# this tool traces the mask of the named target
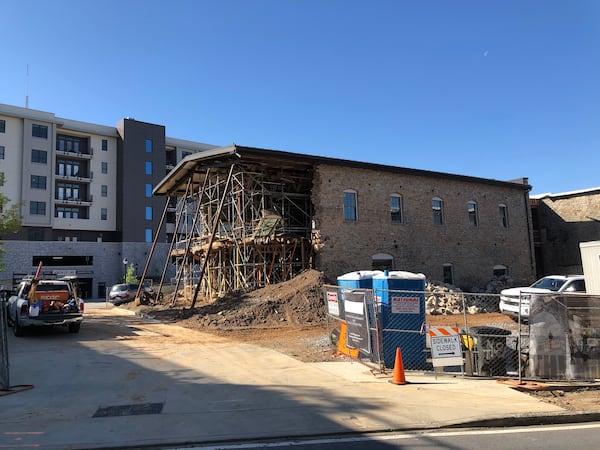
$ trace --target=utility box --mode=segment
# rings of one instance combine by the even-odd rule
[[[600,241],[593,241],[589,242],[582,242],[579,244],[583,268],[583,273],[585,278],[586,292],[593,295],[600,295]]]

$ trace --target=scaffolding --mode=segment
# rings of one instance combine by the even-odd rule
[[[215,162],[201,161],[177,182],[178,196],[169,198],[168,203],[177,198],[175,212],[176,220],[174,232],[171,238],[170,258],[176,269],[176,292],[183,290],[185,297],[193,296],[193,306],[198,295],[212,298],[228,292],[247,291],[288,280],[314,265],[311,240],[312,218],[311,188],[312,184],[312,168],[304,164],[271,164],[250,159],[246,161],[237,155],[232,158]]]

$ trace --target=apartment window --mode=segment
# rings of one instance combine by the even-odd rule
[[[473,201],[469,201],[467,204],[467,210],[468,214],[469,224],[476,227],[478,226],[478,210],[477,203]]]
[[[383,253],[379,253],[371,256],[372,261],[371,268],[373,270],[394,270],[394,259],[392,255]]]
[[[357,195],[355,191],[349,190],[345,190],[343,198],[343,212],[345,221],[357,221]]]
[[[103,174],[107,174],[108,170],[108,166],[107,162],[102,162],[101,165],[101,171]]]
[[[5,159],[5,148],[4,146],[0,146],[0,159]]]
[[[152,175],[152,162],[150,161],[146,161],[145,164],[145,174],[148,175]]]
[[[0,133],[5,133],[5,130],[6,124],[5,120],[1,119],[0,122]]]
[[[152,195],[152,185],[150,184],[146,184],[145,187],[145,194],[147,198],[151,197]]]
[[[30,214],[33,215],[45,215],[46,213],[46,202],[32,201],[30,203]]]
[[[45,139],[47,139],[48,135],[48,127],[44,125],[34,124],[32,124],[32,135],[33,137],[37,137]]]
[[[108,149],[108,140],[106,139],[102,139],[101,148],[102,151],[107,151]]]
[[[101,208],[101,220],[107,220],[107,208]]]
[[[150,139],[146,139],[146,153],[152,153],[153,147],[153,141]]]
[[[146,206],[145,211],[145,219],[148,220],[152,220],[152,207],[150,206]]]
[[[80,176],[80,165],[79,161],[63,160],[57,160],[58,169],[57,174],[61,176]]]
[[[443,264],[443,282],[447,284],[454,284],[454,280],[453,265],[450,263],[447,263]]]
[[[403,219],[402,212],[402,197],[397,194],[392,194],[390,198],[390,217],[392,223],[402,223]]]
[[[79,193],[80,185],[76,184],[60,182],[57,185],[57,199],[62,200],[80,200]]]
[[[103,197],[107,197],[108,186],[106,185],[101,185],[101,196]]]
[[[47,152],[43,150],[39,150],[33,149],[32,151],[31,162],[34,163],[38,163],[47,164]]]
[[[503,228],[508,228],[508,215],[507,206],[503,204],[499,204],[499,209],[500,223]]]
[[[146,229],[145,232],[145,242],[147,243],[151,243],[152,241],[152,230],[150,229]]]
[[[46,176],[31,175],[30,187],[33,189],[41,189],[45,190],[46,188]]]
[[[78,219],[79,217],[79,208],[73,207],[57,207],[56,212],[56,218],[74,219]]]
[[[432,199],[432,208],[433,220],[433,224],[438,225],[443,225],[444,221],[443,212],[443,202],[439,197],[438,199],[437,197]]]
[[[87,153],[87,141],[81,138],[71,136],[61,135],[57,135],[57,150],[64,152],[77,153]]]

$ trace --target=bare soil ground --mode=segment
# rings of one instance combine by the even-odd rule
[[[144,306],[137,301],[121,307],[140,312],[166,323],[175,323],[186,328],[197,329],[230,339],[271,348],[305,362],[318,362],[339,360],[347,357],[338,353],[331,343],[329,334],[337,325],[327,318],[322,288],[324,284],[336,284],[326,281],[320,271],[308,270],[287,282],[269,286],[247,293],[236,293],[213,300],[201,298],[191,309],[191,300],[180,295],[176,299],[167,294],[159,303]],[[595,384],[589,386],[568,388],[560,387],[528,392],[540,399],[572,411],[589,411],[600,412],[600,388]],[[517,325],[508,317],[498,312],[468,315],[469,326],[503,324],[509,328]],[[427,315],[427,325],[438,325],[463,326],[464,316]]]

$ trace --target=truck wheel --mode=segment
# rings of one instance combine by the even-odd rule
[[[18,318],[19,317],[15,318],[13,328],[14,336],[19,337],[20,337],[24,336],[25,332],[25,330],[20,326]]]
[[[68,327],[68,332],[71,333],[78,333],[80,329],[80,323],[70,323]]]

